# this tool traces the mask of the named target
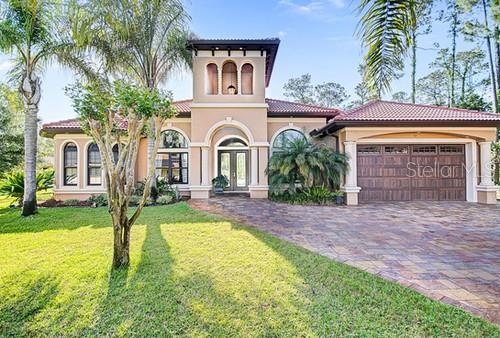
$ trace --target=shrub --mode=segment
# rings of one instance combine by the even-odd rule
[[[22,205],[24,193],[24,171],[15,171],[5,174],[0,183],[0,195],[7,196],[11,198],[15,198],[17,203],[20,205]],[[51,170],[45,170],[37,174],[36,178],[37,186],[37,191],[47,190],[53,187],[54,177],[54,170],[50,169]]]
[[[156,202],[161,205],[165,205],[170,204],[173,200],[173,199],[172,195],[168,194],[167,195],[163,195],[159,197],[158,198]]]
[[[81,203],[81,201],[77,199],[70,199],[63,201],[63,205],[66,206],[79,206]]]
[[[332,201],[334,196],[334,195],[328,188],[324,187],[313,187],[306,190],[304,190],[302,194],[304,195],[307,201],[317,204],[323,205],[328,203]]]
[[[150,194],[150,197],[153,201],[154,204],[155,202],[159,196],[166,194],[173,191],[170,184],[169,185],[168,181],[161,177],[156,177],[156,187],[152,186]],[[144,192],[145,185],[145,181],[139,181],[141,182],[137,182],[134,188],[133,195],[140,196],[142,196]]]
[[[315,187],[325,187],[331,189],[336,189],[341,182],[341,178],[348,169],[347,158],[344,154],[340,154],[328,146],[320,144],[316,144],[306,139],[300,138],[288,141],[286,147],[281,149],[280,151],[274,152],[269,161],[267,172],[269,179],[271,193],[282,193],[285,189],[291,194],[295,194],[301,186],[305,189]]]
[[[132,195],[130,198],[129,202],[129,206],[138,206],[142,199],[142,196]]]
[[[107,196],[106,194],[100,194],[96,195],[92,195],[91,197],[89,197],[87,201],[92,205],[96,207],[103,207],[108,205],[108,201]]]

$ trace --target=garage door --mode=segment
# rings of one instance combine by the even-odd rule
[[[358,145],[357,159],[358,163],[358,184],[362,189],[359,196],[359,201],[399,201],[422,200],[465,200],[466,196],[465,187],[466,183],[465,152],[464,145],[397,145],[389,144],[381,145],[375,144],[373,145]]]

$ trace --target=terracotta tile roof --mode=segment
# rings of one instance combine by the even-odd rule
[[[337,115],[328,123],[324,127],[311,131],[312,136],[335,131],[343,128],[347,126],[412,126],[410,127],[433,125],[446,125],[450,126],[457,125],[463,126],[468,125],[490,127],[500,127],[500,114],[456,108],[418,104],[404,103],[380,100],[376,100],[348,111],[342,112]]]
[[[304,115],[324,114],[325,116],[332,117],[341,112],[341,110],[336,108],[327,108],[314,105],[297,103],[288,101],[266,98],[266,102],[269,106],[268,113],[271,114],[283,114],[283,115],[300,113]]]
[[[341,109],[333,108],[327,108],[318,106],[287,101],[267,98],[265,100],[269,107],[268,112],[268,116],[309,116],[332,117],[339,113]],[[179,113],[190,113],[190,106],[193,100],[184,100],[182,101],[175,101],[174,103]]]
[[[58,121],[47,123],[42,125],[42,131],[46,132],[57,131],[61,130],[64,131],[80,131],[80,121],[75,118],[73,119],[69,119]],[[127,129],[127,120],[120,117],[116,118],[118,124],[121,129]]]
[[[320,117],[331,118],[340,112],[340,109],[322,107],[274,99],[266,99],[266,103],[269,105],[268,116],[273,117],[286,117],[290,116],[301,117]],[[78,119],[69,119],[47,123],[42,125],[42,132],[46,133],[63,132],[76,132],[80,130],[80,124]],[[174,104],[180,117],[189,117],[191,112],[191,107],[192,99],[175,101]],[[126,129],[127,127],[127,120],[121,119],[119,124],[121,128]]]
[[[492,113],[456,108],[418,104],[404,103],[379,100],[373,101],[349,111],[343,112],[335,117],[333,121],[427,121],[500,121],[500,115]]]

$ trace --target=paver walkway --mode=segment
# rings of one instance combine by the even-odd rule
[[[500,324],[500,205],[490,206],[461,202],[421,202],[361,205],[356,207],[336,206],[301,206],[276,203],[266,200],[253,200],[243,197],[219,197],[208,200],[190,200],[190,205],[195,208],[222,215],[259,228],[294,243],[338,261],[357,267],[412,288],[434,299],[457,306]]]

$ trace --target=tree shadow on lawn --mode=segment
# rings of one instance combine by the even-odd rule
[[[140,261],[133,275],[130,275],[132,268],[111,270],[108,285],[108,291],[94,315],[95,320],[93,325],[83,331],[81,335],[100,336],[104,335],[109,336],[123,335],[128,336],[190,336],[208,332],[217,336],[224,335],[227,331],[238,332],[229,322],[221,326],[214,317],[218,316],[227,317],[231,315],[230,310],[242,306],[226,295],[219,294],[214,287],[210,277],[200,272],[193,272],[185,277],[175,277],[172,271],[174,261],[170,253],[170,247],[161,232],[161,223],[149,223],[146,227],[146,236],[142,246]]]
[[[233,229],[246,231],[291,263],[296,269],[297,273],[304,281],[300,291],[309,300],[307,310],[311,320],[310,327],[317,336],[339,336],[350,335],[355,332],[365,335],[424,336],[456,335],[461,336],[494,336],[499,334],[500,330],[492,324],[473,316],[458,308],[432,300],[413,290],[356,268],[335,261],[283,240],[250,226],[232,223]]]
[[[41,276],[31,280],[18,287],[19,280],[25,278],[25,274],[30,272],[25,270],[25,272],[12,276],[7,280],[2,281],[2,288],[6,288],[13,287],[8,296],[2,299],[0,303],[0,336],[4,337],[7,336],[17,337],[22,336],[37,336],[37,329],[31,326],[35,321],[38,314],[51,304],[58,294],[58,283],[55,278],[49,275]]]

